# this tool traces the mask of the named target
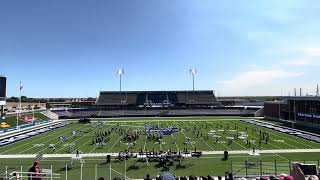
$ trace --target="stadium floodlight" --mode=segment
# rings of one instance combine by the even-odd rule
[[[117,74],[120,76],[124,74],[124,69],[123,68],[119,68],[117,71]]]
[[[117,71],[117,75],[119,76],[120,84],[120,92],[121,94],[122,86],[122,75],[124,75],[124,69],[123,68],[119,68]]]
[[[197,73],[197,70],[195,68],[191,68],[190,71],[191,76],[192,75],[193,89],[194,92],[194,78]]]
[[[193,102],[194,100],[194,78],[197,73],[197,70],[194,68],[192,68],[189,70],[191,75],[192,75],[192,79],[193,89],[192,88],[193,92]]]
[[[191,75],[195,75],[197,72],[198,71],[194,68],[192,68],[191,67],[190,72]]]

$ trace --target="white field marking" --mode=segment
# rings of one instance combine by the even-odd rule
[[[120,136],[112,146],[108,151],[107,153],[109,153],[117,143],[121,140],[122,136],[121,134]],[[129,125],[126,129],[126,132],[128,130],[130,126]]]
[[[34,148],[36,147],[32,146],[28,148],[23,150],[24,151],[20,151],[19,154],[23,154],[22,153]],[[49,139],[40,143],[46,144],[48,142],[52,141],[52,139]],[[66,133],[66,130],[63,130],[64,133],[61,135],[64,135],[68,133],[67,131]],[[38,153],[43,151],[45,149],[43,149],[39,151],[38,152]],[[71,130],[71,126],[69,129],[68,127],[68,132],[69,130],[70,128]],[[44,136],[46,137],[49,135]],[[59,133],[61,133],[60,131]],[[56,134],[58,134],[57,132]],[[48,148],[44,148],[46,149]]]
[[[175,139],[173,135],[172,133],[171,136],[174,141],[175,140],[175,143],[177,150],[178,153],[180,151]],[[168,121],[166,121],[167,126],[169,127]]]
[[[104,130],[108,130],[116,125],[117,124],[106,124],[100,128],[97,128],[97,130],[95,130],[94,131],[89,133],[89,134],[94,132],[98,132],[96,131],[98,130],[102,130],[101,129],[106,127],[107,125],[111,125],[106,129]],[[93,140],[91,139],[90,138],[87,142],[82,144],[81,146],[77,147],[77,149],[81,149],[82,147],[86,145],[91,141]],[[92,153],[93,149],[92,151],[89,153]]]
[[[184,132],[185,127],[181,132],[183,133],[186,139],[187,139],[187,137],[185,133]],[[191,145],[193,149],[195,148],[193,144],[194,143],[189,143],[189,145]],[[181,127],[179,126],[178,126],[179,128]],[[177,125],[177,124],[176,123],[176,125]]]
[[[37,152],[39,153],[44,151],[48,149],[49,149],[48,145],[47,147]],[[55,140],[54,140],[54,144],[57,144],[62,142],[58,140]],[[70,135],[69,136],[67,135],[68,139],[69,138],[73,137]],[[59,149],[59,150],[65,148],[65,146],[64,146]],[[77,130],[82,129],[82,125],[80,128],[76,129]],[[64,133],[63,135],[67,134],[68,133]],[[57,137],[55,137],[55,139],[59,138]],[[72,142],[70,143],[68,144],[70,144],[74,143]],[[86,136],[84,135],[85,136],[80,136],[82,137]],[[89,135],[91,132],[88,134]]]
[[[232,149],[228,147],[228,146],[223,143],[221,143],[222,145],[226,147],[229,151],[232,150]],[[225,137],[225,135],[224,135],[217,130],[215,131],[221,135],[221,137]],[[235,141],[234,142],[238,144],[238,145],[243,147],[243,149],[248,149],[246,148]],[[209,131],[205,131],[203,132],[209,133]]]
[[[228,146],[223,143],[221,143],[222,145],[226,147],[229,151],[232,150],[232,149],[228,147]],[[246,148],[235,141],[232,141],[236,143],[241,147],[243,147],[243,149],[248,149]],[[225,137],[225,135],[224,135],[218,131],[215,131],[221,135],[221,137]],[[204,131],[204,132],[209,133],[208,131]]]
[[[320,143],[315,143],[317,142],[307,140],[293,135],[289,135],[287,136],[293,137],[299,139],[305,140],[310,143],[318,145]],[[297,142],[291,139],[283,138],[293,142],[298,143],[302,145],[303,145],[313,148],[313,146],[311,145],[304,144],[300,142]],[[281,132],[278,132],[278,134],[281,134]],[[260,120],[259,120],[257,121],[264,122]],[[268,129],[271,131],[274,131],[270,129]],[[275,132],[277,132],[276,130]]]
[[[131,145],[131,143],[128,143],[127,149],[129,149]],[[142,127],[137,127],[133,130],[137,130]],[[135,123],[131,123],[131,126],[135,126],[133,124]],[[129,125],[129,127],[130,127],[130,126]]]
[[[288,160],[288,159],[278,154],[272,152],[272,154],[286,160]],[[277,149],[282,149],[282,148],[278,146],[271,143],[270,144],[270,145],[279,148]],[[242,124],[237,122],[235,123],[238,124],[242,129]],[[259,137],[256,138],[253,134],[252,136],[253,138],[259,140]],[[245,129],[244,126],[243,129]]]
[[[282,143],[292,147],[296,149],[299,149],[296,146],[294,146],[287,143]],[[274,145],[273,143],[270,143],[270,145],[274,146],[275,147],[279,148],[279,149],[283,149],[282,148],[276,145]],[[238,123],[238,122],[235,123],[240,124],[241,127],[242,127],[242,124],[240,124],[241,122]],[[274,133],[272,133],[270,130],[269,132],[271,132],[271,134],[274,134]],[[259,139],[258,135],[256,139]],[[262,128],[261,126],[260,128]],[[280,137],[279,135],[278,137]],[[243,124],[244,127],[244,124]],[[255,126],[258,127],[258,126]],[[252,125],[251,125],[252,126]],[[268,144],[269,144],[269,143]]]
[[[319,153],[320,149],[283,149],[279,150],[263,150],[259,153],[264,155],[267,154],[279,153],[281,154],[298,153]],[[35,157],[39,154],[11,154],[7,155],[0,155],[0,159],[12,159],[31,158],[37,158]],[[118,156],[118,153],[92,153],[88,154],[81,154],[82,157],[105,157],[108,155],[114,156]],[[44,153],[43,158],[69,158],[74,157],[74,154],[45,154]],[[239,155],[243,154],[247,156],[248,158],[248,155],[249,151],[241,150],[239,151],[229,151],[229,155]],[[203,155],[219,155],[223,154],[223,151],[205,151],[204,150]],[[134,153],[135,156],[138,153]]]
[[[144,151],[146,150],[147,138],[147,133],[146,135],[146,139],[145,140],[143,152]],[[151,123],[150,122],[149,120],[149,127]]]
[[[162,149],[162,140],[159,144],[160,148],[160,152]],[[160,127],[159,122],[158,120],[158,127]]]
[[[213,152],[214,150],[201,136],[200,138]],[[187,125],[184,121],[183,123],[189,127],[191,126]],[[205,130],[205,132],[206,132],[206,131]]]
[[[236,124],[240,126],[239,127],[243,129],[244,131],[245,129],[243,125],[242,127],[243,124],[237,122]],[[282,148],[272,143],[270,143],[270,145],[277,148],[278,149],[282,149]],[[257,136],[251,135],[251,137],[257,140],[259,140],[259,137]],[[268,142],[268,144],[269,144],[269,143]]]
[[[39,139],[35,139],[29,142],[21,144],[22,145],[16,146],[0,153],[1,154],[2,154],[6,152],[11,151],[15,149],[20,148],[22,146],[28,145],[29,144],[37,142],[35,141],[40,141],[45,138],[47,138],[48,134],[49,133],[50,135],[50,132],[46,133],[43,134],[45,136],[41,136]],[[73,125],[72,124],[68,127],[69,126],[65,127],[67,129],[62,128],[61,131],[62,129],[64,133],[65,130],[70,128],[71,129]],[[53,136],[54,133],[54,135],[57,134],[62,133],[59,131],[51,131]],[[35,136],[32,138],[30,139],[34,139],[33,138],[38,136],[38,135],[36,136]],[[42,134],[39,134],[39,136],[40,135]],[[19,141],[22,142],[24,141]]]
[[[59,136],[64,136],[65,135],[70,138],[71,137],[73,136],[68,135],[70,136],[66,135],[70,133],[67,132],[63,134],[56,137],[54,137],[54,139],[58,139]],[[47,147],[37,152],[39,153],[44,151],[48,149],[49,149],[48,145]],[[61,142],[60,140],[53,140],[55,142],[51,144],[57,144]],[[83,129],[81,128],[82,127],[78,128],[75,130]],[[52,139],[49,140],[51,141]],[[47,140],[46,142],[48,142]]]
[[[79,149],[86,145],[87,145],[91,142],[90,141],[92,141],[92,139],[90,140],[90,139],[85,143],[83,144],[79,147],[77,148]],[[103,131],[106,131],[110,129],[116,125],[117,124],[112,124],[114,125],[110,126],[106,129]],[[94,145],[94,148],[89,152],[91,153],[98,147]]]
[[[277,132],[266,128],[264,129],[266,129],[272,134],[274,134],[276,136],[286,140],[292,142],[305,146],[309,147],[310,148],[314,148],[310,145],[301,143],[302,142],[291,140],[293,139],[290,139],[285,136],[283,137],[277,134],[282,133],[280,132],[275,133]],[[290,136],[296,138],[300,140],[305,140],[305,139],[294,136]],[[289,145],[296,148],[297,149],[298,149],[300,148],[295,146]],[[313,141],[309,141],[307,140],[305,141],[311,142]],[[285,144],[287,144],[286,142]]]
[[[96,128],[96,129],[88,133],[87,134],[80,137],[73,141],[69,142],[69,144],[75,143],[73,144],[77,145],[76,144],[75,142],[76,142],[85,137],[87,137],[91,135],[91,134],[100,130],[102,128]],[[65,148],[67,147],[63,147],[62,145],[62,147],[58,149],[55,153],[56,154],[60,151],[64,149]],[[105,124],[103,127],[107,126],[109,124]]]

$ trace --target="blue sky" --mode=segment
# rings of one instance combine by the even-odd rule
[[[123,80],[123,90],[184,90],[193,88],[188,68],[195,67],[198,71],[196,78],[196,89],[210,89],[218,91],[221,96],[266,95],[286,95],[295,88],[303,88],[304,93],[314,93],[316,85],[320,80],[320,23],[320,1],[273,0],[259,1],[245,0],[241,1],[189,0],[57,0],[33,0],[23,1],[0,1],[0,74],[6,75],[8,79],[7,96],[17,96],[19,92],[19,80],[24,82],[23,94],[32,97],[96,97],[100,90],[118,90],[119,85],[116,70],[121,67],[125,69]]]

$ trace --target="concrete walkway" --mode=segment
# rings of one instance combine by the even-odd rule
[[[265,150],[259,151],[261,150],[256,150],[256,153],[263,154],[272,154],[291,153],[320,153],[320,149],[283,149],[281,150]],[[6,155],[0,155],[0,159],[8,159],[27,158],[36,158],[37,154],[8,154]],[[105,157],[108,155],[115,156],[113,157],[118,156],[118,153],[91,153],[87,154],[82,154],[79,156],[84,157]],[[75,154],[43,154],[43,158],[61,158],[59,157],[66,158],[75,158]],[[202,151],[203,155],[221,155],[225,152],[221,151]],[[245,151],[228,151],[230,155],[231,154],[248,154],[253,152],[251,151],[247,151],[243,150]],[[138,153],[134,153],[135,156]]]

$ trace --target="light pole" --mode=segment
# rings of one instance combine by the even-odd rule
[[[117,75],[119,76],[120,84],[120,93],[121,95],[122,85],[122,75],[124,75],[124,69],[123,68],[119,68],[117,71]]]
[[[192,75],[192,79],[193,89],[192,88],[193,92],[193,100],[192,100],[194,103],[194,80],[196,73],[197,75],[197,70],[194,68],[192,68],[189,70],[191,75]]]
[[[124,69],[123,68],[119,68],[117,71],[117,75],[119,76],[119,87],[120,85],[119,89],[120,99],[120,104],[122,104],[121,92],[122,90],[122,75],[124,75]]]

